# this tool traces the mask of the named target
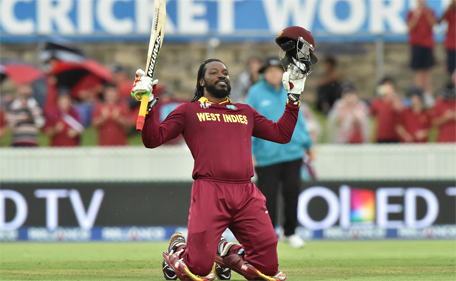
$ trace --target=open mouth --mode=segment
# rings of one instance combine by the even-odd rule
[[[227,87],[227,83],[224,81],[220,81],[216,82],[216,85],[219,85],[223,87]]]

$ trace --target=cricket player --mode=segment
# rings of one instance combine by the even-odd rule
[[[225,64],[217,59],[206,60],[199,68],[194,96],[191,102],[180,104],[162,123],[157,124],[153,116],[155,114],[153,106],[146,117],[142,135],[143,144],[148,148],[155,148],[182,134],[194,158],[193,182],[188,223],[188,241],[178,232],[171,237],[167,252],[163,254],[165,263],[164,272],[166,279],[194,280],[214,280],[217,276],[213,273],[214,259],[222,267],[234,270],[249,280],[286,280],[286,275],[278,270],[277,244],[278,240],[266,208],[265,197],[251,181],[254,174],[251,153],[251,142],[252,136],[279,143],[288,143],[292,136],[299,112],[300,96],[304,89],[307,75],[306,65],[291,57],[292,61],[283,76],[283,83],[288,92],[288,102],[276,105],[285,109],[282,117],[276,122],[270,121],[247,104],[233,104],[229,98],[231,88],[229,72]],[[131,95],[139,101],[144,93],[151,92],[157,82],[144,75],[144,71],[138,69]],[[226,228],[230,229],[242,246],[231,243],[221,237]],[[152,92],[149,99],[152,105],[153,96]],[[302,45],[296,44],[296,48],[300,49]],[[308,55],[309,49],[304,48]]]

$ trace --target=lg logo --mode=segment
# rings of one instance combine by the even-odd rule
[[[76,217],[80,227],[84,229],[89,229],[93,227],[96,218],[104,196],[104,191],[100,189],[95,190],[93,194],[87,210],[85,210],[79,191],[73,189],[69,190],[63,189],[39,189],[34,192],[35,198],[45,199],[46,205],[46,225],[48,229],[56,229],[58,226],[58,202],[59,198],[69,198]],[[28,214],[28,205],[23,195],[14,190],[0,190],[0,230],[14,230],[22,226],[26,221]],[[5,204],[6,199],[12,200],[16,208],[16,213],[13,219],[7,222],[6,223]]]

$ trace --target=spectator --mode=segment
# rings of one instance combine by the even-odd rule
[[[294,232],[297,225],[297,205],[301,182],[300,176],[303,159],[303,151],[308,150],[310,155],[314,158],[315,154],[312,146],[312,142],[306,127],[304,115],[298,114],[298,120],[291,141],[286,144],[278,144],[256,138],[252,139],[252,151],[256,164],[255,170],[258,177],[257,186],[266,198],[266,205],[274,227],[278,224],[276,209],[278,199],[277,194],[279,189],[279,185],[282,184],[282,191],[285,202],[285,218],[284,229],[285,239],[293,248],[299,248],[304,245],[304,241]],[[282,79],[283,71],[279,57],[268,57],[259,73],[264,73],[264,78],[250,88],[246,102],[255,109],[262,115],[271,120],[277,122],[283,113],[284,109],[277,106],[279,104],[283,104],[287,99],[287,93],[282,84]]]
[[[332,107],[335,102],[340,98],[340,84],[343,78],[341,74],[337,69],[337,62],[335,58],[331,57],[327,57],[324,62],[325,74],[322,78],[317,81],[317,97],[316,108],[324,114],[327,114]]]
[[[407,18],[407,22],[409,29],[409,43],[411,46],[411,67],[414,73],[414,86],[424,90],[424,100],[426,105],[430,107],[433,105],[432,88],[432,78],[431,71],[434,64],[434,57],[433,53],[434,43],[432,28],[437,22],[434,12],[432,9],[426,6],[426,0],[418,0],[416,8],[408,12]]]
[[[8,129],[6,117],[2,109],[0,107],[0,145],[1,147],[2,143],[1,141],[3,137],[8,131]]]
[[[30,85],[26,84],[22,84],[17,88],[16,97],[9,106],[7,117],[8,122],[13,131],[12,140],[12,146],[17,147],[34,147],[38,146],[38,130],[45,124],[45,120],[42,114],[42,111],[37,102],[32,96],[32,89]]]
[[[0,107],[6,110],[14,99],[15,99],[16,95],[17,88],[14,83],[11,79],[3,79],[0,84]]]
[[[101,95],[104,89],[103,82],[100,78],[92,74],[88,74],[83,78],[73,87],[69,91],[72,100],[77,102],[75,106],[81,119],[83,125],[86,127],[90,126],[92,120],[91,120],[95,106],[101,99]],[[60,89],[60,94],[66,94],[66,89]]]
[[[131,123],[128,104],[120,100],[118,89],[115,85],[106,85],[104,91],[103,96],[105,102],[101,102],[96,105],[93,112],[92,123],[94,127],[98,130],[98,144],[101,146],[116,146],[127,145],[127,131]]]
[[[321,127],[315,115],[307,104],[301,101],[301,111],[305,118],[307,127],[312,141],[313,143],[317,143],[320,137],[321,133]],[[314,149],[310,150],[315,154],[311,156],[306,152],[304,152],[304,156],[301,171],[301,180],[306,181],[316,180],[316,173],[314,165],[314,161],[311,160],[316,158],[316,153]]]
[[[446,21],[448,25],[445,41],[444,45],[447,52],[447,70],[450,77],[456,68],[456,0],[452,0],[454,1],[450,4],[445,12],[439,20],[439,23]]]
[[[131,89],[134,81],[131,80],[130,77],[128,69],[122,65],[116,65],[112,68],[112,72],[114,77],[114,83],[117,87],[119,89],[120,97],[123,100],[129,101],[132,100],[131,97]]]
[[[58,97],[57,106],[52,113],[49,114],[46,121],[45,132],[50,138],[50,146],[57,147],[70,147],[79,146],[80,142],[80,134],[84,131],[84,127],[76,110],[71,104],[71,99],[69,95],[62,95]]]
[[[363,101],[359,100],[356,88],[350,83],[344,83],[341,87],[341,99],[336,102],[328,115],[328,120],[329,132],[328,136],[331,142],[345,144],[357,144],[369,142],[370,134],[369,108]]]
[[[248,91],[252,85],[259,81],[259,71],[262,66],[262,60],[258,57],[251,57],[248,62],[248,69],[243,72],[235,79],[235,83],[233,88],[231,92],[230,98],[233,103],[244,103],[246,99]]]
[[[306,125],[310,134],[313,143],[317,143],[320,137],[322,130],[320,124],[317,119],[315,115],[307,104],[301,101],[301,112],[304,116],[306,121]]]
[[[370,106],[370,114],[376,118],[376,143],[396,143],[400,141],[396,132],[396,125],[398,116],[402,109],[402,104],[401,100],[396,93],[395,86],[395,81],[391,78],[388,77],[383,79],[377,89],[377,93],[380,97],[373,100]]]
[[[437,142],[446,143],[452,143],[456,142],[456,96],[455,89],[454,85],[448,85],[445,89],[442,98],[437,99],[436,103],[434,107],[433,125],[438,128],[438,133]]]
[[[410,143],[424,143],[428,141],[431,125],[431,117],[429,112],[424,108],[423,101],[423,91],[419,88],[414,87],[409,90],[407,95],[410,101],[411,107],[409,108],[405,108],[400,114],[398,123],[396,126],[396,130],[400,138],[401,142]]]

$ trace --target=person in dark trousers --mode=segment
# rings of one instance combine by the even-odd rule
[[[303,151],[311,151],[309,154],[314,157],[312,141],[308,130],[306,126],[304,114],[300,114],[291,140],[288,144],[282,145],[256,138],[252,139],[252,150],[256,164],[255,171],[258,178],[257,185],[266,198],[266,205],[274,227],[278,225],[278,219],[277,208],[279,187],[282,185],[282,192],[284,199],[284,207],[285,221],[283,225],[284,229],[285,240],[294,248],[300,248],[304,246],[304,242],[300,236],[295,233],[295,229],[297,225],[297,209],[298,197],[300,192],[301,178],[300,174],[303,160]],[[249,91],[246,103],[253,107],[261,114],[270,120],[277,121],[281,116],[281,108],[277,108],[277,104],[283,103],[287,98],[287,92],[282,83],[282,76],[284,72],[280,62],[279,57],[270,57],[265,60],[263,67],[260,71],[265,77],[252,87]]]
[[[445,12],[439,20],[439,23],[446,21],[448,25],[444,45],[445,49],[447,52],[447,71],[450,77],[456,69],[456,0],[453,0],[450,4]]]
[[[426,5],[426,0],[418,0],[416,7],[408,12],[407,19],[407,23],[409,30],[409,44],[411,47],[411,67],[413,71],[413,79],[415,87],[423,89],[424,93],[424,102],[427,107],[432,107],[434,100],[432,93],[432,67],[434,66],[435,62],[433,51],[434,47],[433,31],[433,27],[437,22],[434,11]]]

